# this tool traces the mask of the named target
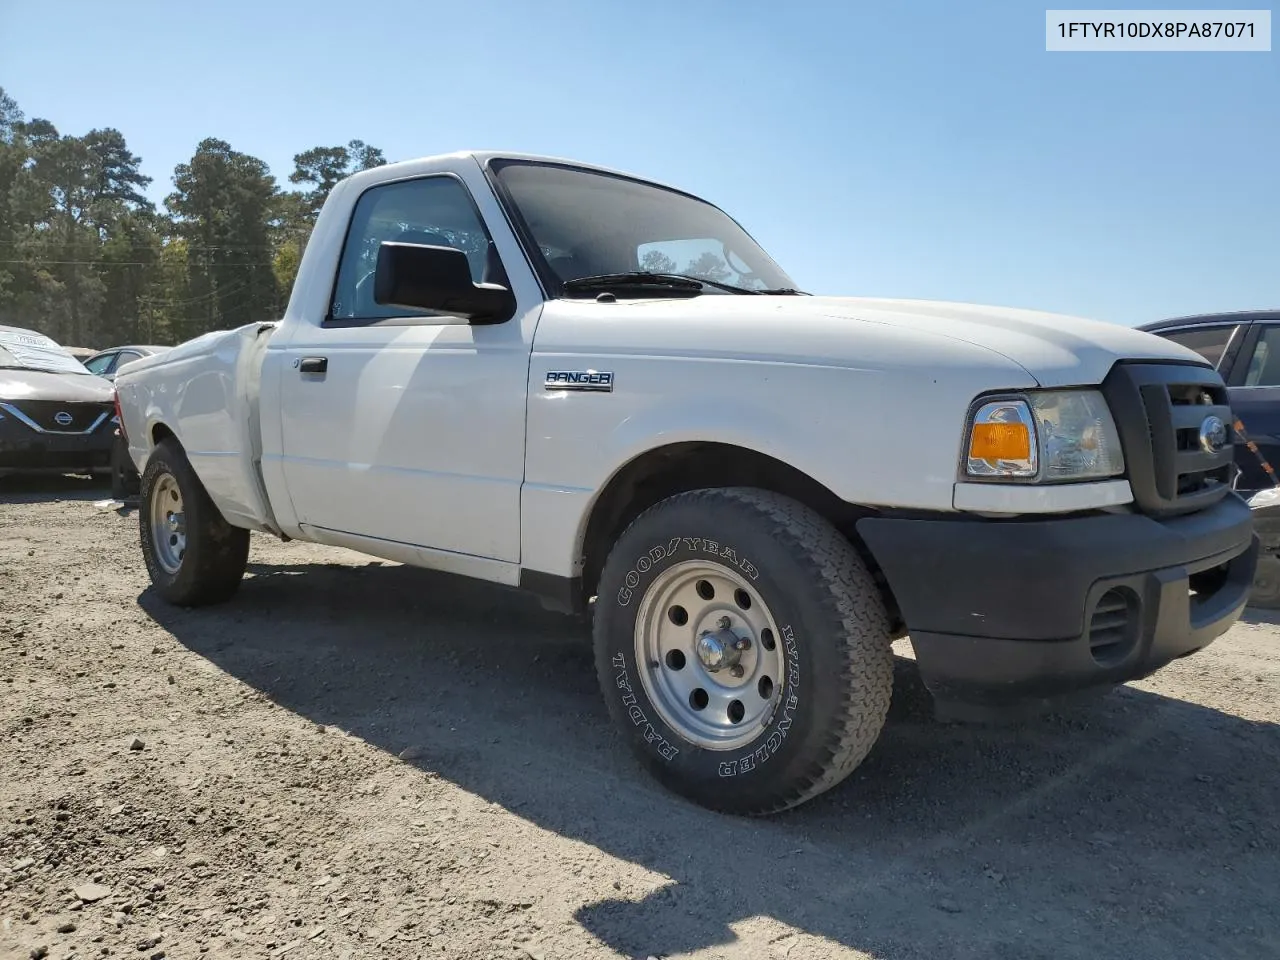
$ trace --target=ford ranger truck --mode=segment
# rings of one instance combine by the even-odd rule
[[[383,166],[342,180],[323,206],[282,319],[203,336],[122,368],[115,383],[130,456],[142,475],[141,549],[157,594],[187,607],[228,600],[244,575],[250,530],[352,549],[376,557],[533,591],[554,607],[591,614],[598,681],[622,739],[662,784],[704,806],[737,814],[768,814],[804,802],[846,778],[877,741],[891,698],[894,638],[906,636],[939,711],[959,717],[1020,709],[1142,677],[1207,645],[1235,622],[1246,602],[1258,552],[1248,508],[1232,488],[1231,416],[1220,376],[1190,349],[1128,327],[1022,310],[934,302],[807,295],[735,220],[699,197],[633,176],[562,160],[498,153],[458,153]]]

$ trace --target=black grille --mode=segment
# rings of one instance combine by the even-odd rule
[[[1112,665],[1124,659],[1133,646],[1137,632],[1137,600],[1131,592],[1116,588],[1107,591],[1099,600],[1090,621],[1089,630],[1089,641],[1091,653],[1095,661],[1104,666]]]
[[[1103,386],[1121,437],[1128,475],[1137,508],[1147,514],[1168,515],[1201,510],[1222,498],[1230,489],[1233,458],[1232,431],[1233,416],[1228,405],[1226,389],[1221,377],[1212,369],[1191,365],[1147,363],[1117,363]],[[1227,442],[1216,453],[1203,449],[1200,442],[1200,428],[1209,416],[1216,416],[1226,427]]]
[[[83,433],[95,424],[105,412],[109,417],[113,407],[108,403],[72,402],[27,400],[25,401],[10,401],[9,405],[44,430],[51,432],[74,433]],[[63,415],[64,420],[69,416],[69,422],[59,422],[59,414]]]

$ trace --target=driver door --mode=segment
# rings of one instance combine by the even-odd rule
[[[372,290],[379,243],[392,240],[457,247],[467,253],[474,281],[506,281],[489,233],[466,184],[457,175],[441,174],[375,184],[357,200],[341,256],[327,317],[300,325],[288,344],[281,372],[282,469],[298,521],[319,530],[510,562],[519,562],[520,492],[524,469],[526,383],[533,328],[520,320],[538,305],[521,301],[514,317],[505,323],[472,326],[460,318],[375,303]]]

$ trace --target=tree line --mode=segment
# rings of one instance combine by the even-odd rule
[[[286,305],[307,237],[323,202],[339,180],[356,171],[385,164],[382,151],[355,139],[343,146],[316,147],[297,154],[288,180],[294,189],[282,189],[264,162],[215,137],[201,141],[191,159],[173,170],[172,189],[159,208],[143,193],[153,182],[119,130],[107,127],[78,135],[63,134],[47,119],[25,117],[18,104],[0,88],[0,323],[35,329],[65,345],[101,348],[124,343],[173,344],[212,330],[278,318]]]

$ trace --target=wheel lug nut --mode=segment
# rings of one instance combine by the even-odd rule
[[[741,678],[744,674],[744,668],[740,665],[734,665],[729,672],[735,678]]]
[[[726,630],[731,627],[731,619],[727,616],[722,616],[719,621],[719,627]]]

